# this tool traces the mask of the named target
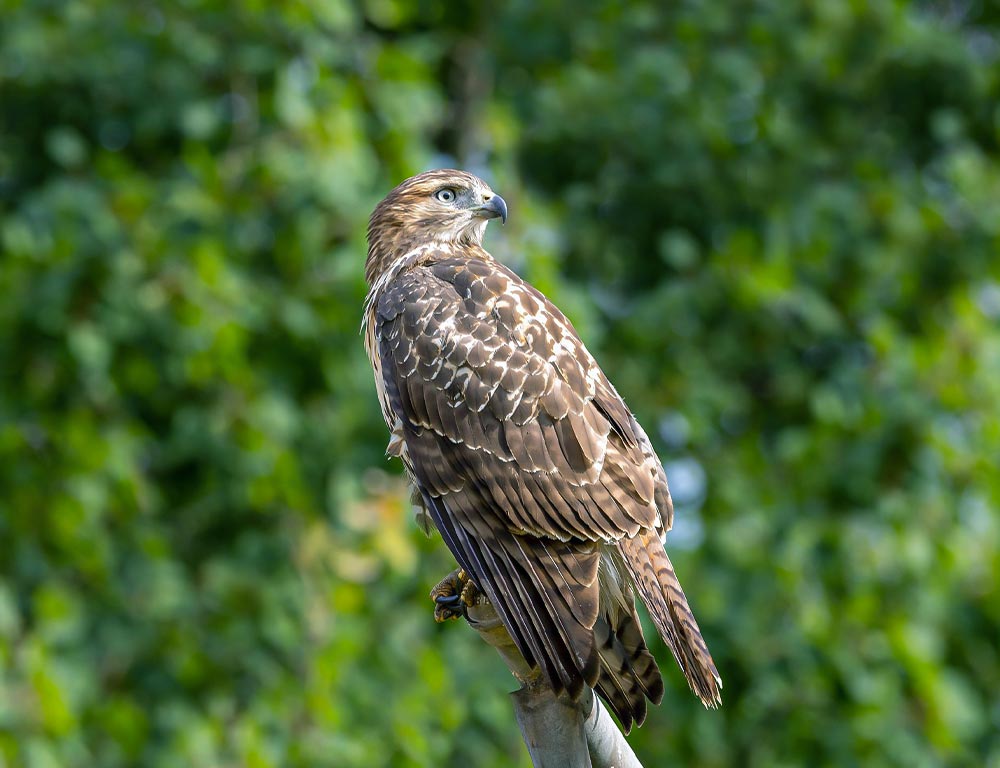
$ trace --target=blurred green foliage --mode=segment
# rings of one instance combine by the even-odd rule
[[[505,695],[514,682],[490,649],[460,625],[435,626],[425,593],[452,565],[443,545],[416,532],[398,470],[381,458],[386,440],[359,334],[366,216],[380,197],[405,176],[436,164],[461,164],[486,174],[511,204],[512,222],[487,244],[566,308],[658,445],[680,502],[674,559],[725,680],[723,710],[704,712],[661,647],[667,698],[630,739],[648,766],[1000,766],[1000,8],[991,2],[527,2],[145,2],[6,0],[0,35],[0,766],[335,766],[528,765]]]

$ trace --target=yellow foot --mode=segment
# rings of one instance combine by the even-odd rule
[[[475,584],[462,569],[457,569],[449,574],[432,589],[430,596],[435,603],[434,617],[436,621],[442,622],[452,618],[464,617],[468,608],[477,605],[485,599]]]

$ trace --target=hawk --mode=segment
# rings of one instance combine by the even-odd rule
[[[387,453],[400,457],[415,489],[414,497],[443,538],[465,575],[491,602],[527,662],[539,668],[555,692],[577,698],[587,685],[604,697],[626,730],[646,717],[646,699],[658,704],[664,691],[660,673],[644,641],[634,602],[639,595],[693,690],[707,707],[720,704],[721,680],[664,547],[663,536],[672,525],[673,509],[665,473],[646,435],[561,310],[481,247],[488,221],[507,218],[507,203],[478,177],[458,170],[433,170],[403,181],[376,207],[370,219],[365,277],[370,288],[364,307],[364,338],[385,420],[392,434]]]

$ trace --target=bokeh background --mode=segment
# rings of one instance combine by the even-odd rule
[[[399,180],[430,167],[455,164],[483,174],[510,202],[511,222],[488,232],[487,245],[565,308],[650,434],[667,467],[680,512],[669,547],[725,681],[723,709],[706,713],[659,644],[668,693],[631,741],[647,766],[1000,766],[1000,5],[986,0],[658,2],[243,0],[4,0],[0,22],[0,767],[528,766],[506,694],[515,684],[495,654],[461,624],[434,625],[427,590],[453,566],[444,546],[415,529],[398,466],[383,459],[386,437],[360,335],[366,216]]]

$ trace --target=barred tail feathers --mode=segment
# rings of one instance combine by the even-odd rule
[[[615,611],[602,614],[595,625],[594,631],[601,662],[600,676],[595,687],[598,692],[616,714],[625,733],[629,732],[633,724],[642,725],[647,713],[646,698],[658,705],[663,696],[663,683],[655,661],[646,646],[633,607],[632,611]]]
[[[670,649],[693,691],[707,707],[717,707],[721,702],[721,679],[670,561],[659,539],[655,534],[643,532],[632,538],[624,538],[619,543],[619,548],[629,571],[659,633]]]

